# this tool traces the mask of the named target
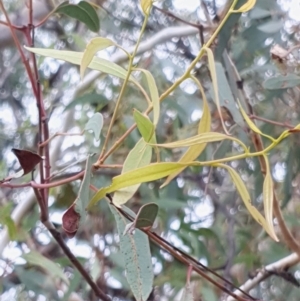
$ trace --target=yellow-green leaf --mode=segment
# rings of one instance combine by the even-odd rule
[[[141,0],[141,6],[143,11],[145,15],[149,15],[151,7],[152,7],[152,0]]]
[[[96,53],[99,51],[111,46],[117,46],[116,43],[111,40],[107,38],[100,37],[96,37],[96,38],[91,39],[89,43],[88,43],[84,52],[82,58],[80,66],[80,75],[82,79],[85,71],[87,67],[88,67]]]
[[[223,119],[221,110],[219,97],[218,84],[217,79],[215,62],[213,53],[211,49],[206,47],[204,48],[207,54],[209,67],[211,77],[212,81],[213,88],[215,97],[215,101],[218,111],[220,118],[224,131],[228,136],[229,134],[227,130]]]
[[[160,112],[160,106],[159,95],[156,83],[155,84],[155,80],[152,74],[148,71],[144,69],[137,69],[139,68],[135,69],[138,70],[144,73],[146,77],[147,82],[151,98],[153,107],[153,122],[154,126],[156,126],[159,120]]]
[[[135,109],[134,108],[133,115],[134,119],[137,125],[139,131],[142,136],[146,142],[150,142],[155,144],[156,142],[155,132],[155,128],[153,124],[148,117],[148,116],[143,115],[142,113]]]
[[[148,182],[156,180],[163,178],[187,165],[192,166],[198,166],[202,164],[199,162],[192,162],[184,164],[181,163],[170,162],[166,163],[154,163],[147,166],[136,169],[122,174],[113,178],[112,183],[110,186],[102,188],[95,194],[88,205],[88,209],[94,205],[100,200],[106,196],[106,194],[113,192],[120,189],[141,183]]]
[[[244,119],[252,131],[254,131],[254,132],[259,134],[262,135],[262,132],[260,130],[255,124],[248,116],[242,107],[239,101],[238,100],[239,108]]]
[[[170,143],[160,144],[151,144],[151,145],[164,148],[174,148],[187,147],[201,144],[206,143],[221,141],[227,139],[234,141],[238,143],[243,147],[245,151],[247,151],[247,147],[238,139],[234,137],[225,135],[225,134],[214,132],[205,132],[207,133],[202,133],[183,140],[175,141]]]
[[[209,132],[211,127],[211,116],[207,100],[202,86],[200,82],[193,76],[192,75],[192,79],[195,81],[199,88],[201,92],[203,101],[203,113],[201,119],[199,123],[198,132],[198,134]],[[179,162],[190,162],[196,159],[202,153],[206,146],[206,143],[203,143],[203,144],[191,146],[183,155],[180,159]],[[167,185],[180,173],[185,169],[185,167],[180,170],[168,176],[168,177],[164,183],[161,187],[165,187]]]
[[[273,203],[274,199],[273,182],[268,161],[267,156],[264,155],[264,157],[266,165],[266,174],[263,185],[263,194],[264,210],[267,223],[272,232],[276,237],[275,231],[273,225]]]
[[[242,13],[246,12],[250,10],[255,6],[256,2],[256,0],[248,0],[247,2],[238,9],[237,10],[233,10],[234,13]]]
[[[83,52],[67,51],[57,50],[53,49],[33,48],[24,46],[27,50],[37,54],[42,55],[47,57],[51,57],[56,59],[61,60],[75,64],[80,65],[83,57]],[[108,60],[102,59],[103,58],[94,57],[88,67],[92,69],[100,71],[120,78],[125,79],[127,75],[127,71],[123,68],[116,64]],[[138,82],[134,78],[133,76],[130,76],[129,80],[133,82],[138,86],[140,86]]]
[[[234,169],[227,165],[223,164],[217,164],[215,165],[223,168],[227,170],[231,177],[233,182],[235,185],[247,209],[252,216],[265,230],[275,241],[279,241],[276,235],[272,224],[271,226],[268,222],[262,215],[251,203],[251,199],[248,191],[244,183],[238,174]]]
[[[152,147],[146,144],[146,143],[142,137],[137,143],[134,148],[130,151],[123,165],[122,174],[136,169],[147,165],[151,162],[152,152]],[[122,204],[126,203],[134,194],[139,188],[140,184],[134,184],[136,185],[129,186],[125,188],[120,189],[116,191],[113,197],[113,202],[116,206],[120,206]]]

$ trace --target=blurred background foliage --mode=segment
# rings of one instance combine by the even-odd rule
[[[291,253],[284,244],[273,242],[249,215],[227,174],[222,169],[188,168],[164,189],[158,189],[162,182],[143,184],[127,205],[134,211],[147,202],[156,202],[159,206],[159,213],[154,230],[176,246],[187,252],[237,285],[241,285],[260,268]],[[280,0],[258,0],[254,9],[226,24],[213,48],[217,61],[219,83],[228,129],[248,146],[254,148],[232,99],[235,95],[233,69],[234,65],[243,82],[244,94],[253,108],[253,115],[258,116],[257,124],[264,133],[276,137],[289,125],[300,123],[300,56],[299,48],[291,49],[300,43],[300,22],[298,1]],[[77,300],[79,295],[84,300],[95,300],[89,289],[39,221],[37,206],[30,209],[19,225],[14,225],[10,215],[14,207],[27,197],[29,189],[0,188],[0,227],[9,226],[11,241],[3,252],[0,260],[1,300]],[[70,96],[80,80],[77,66],[47,58],[40,58],[38,62],[51,134],[61,130],[66,114],[71,114],[67,126],[68,133],[79,133],[95,111],[104,115],[104,134],[108,126],[121,85],[121,80],[103,74],[74,101],[70,102]],[[16,47],[1,45],[0,64],[0,179],[19,168],[11,148],[36,150],[38,121],[35,100]],[[107,293],[119,300],[134,300],[124,276],[124,265],[119,254],[115,223],[106,203],[102,202],[94,209],[84,227],[68,244],[90,272],[99,285],[107,288]],[[274,149],[269,155],[277,194],[284,212],[285,219],[295,237],[299,238],[299,208],[300,155],[299,134],[293,134]],[[200,93],[192,82],[186,81],[162,103],[160,123],[157,129],[158,142],[175,141],[196,134],[198,123],[202,113],[202,102]],[[137,57],[135,62],[139,67],[147,69],[154,75],[160,94],[182,74],[201,46],[198,34],[185,37],[172,38]],[[143,16],[138,1],[99,0],[100,36],[111,38],[125,48],[134,45],[138,38]],[[95,34],[88,31],[84,25],[71,18],[53,16],[42,26],[36,29],[35,46],[83,51],[86,44]],[[151,244],[152,259],[155,275],[155,287],[149,300],[179,300],[180,290],[185,286],[186,268],[156,246]],[[99,152],[99,145],[90,134],[66,137],[61,147],[59,157],[52,171],[65,170],[55,176],[56,180],[75,174],[84,168],[83,160],[88,152]],[[166,0],[154,4],[187,21],[209,25],[217,21],[226,1],[201,1],[201,5],[178,0]],[[261,300],[299,300],[299,291],[297,285],[273,274],[250,292]],[[132,110],[136,108],[141,111],[147,106],[140,92],[130,85],[122,101],[120,112],[113,129],[112,142],[119,138],[133,123]],[[255,206],[262,210],[262,175],[257,159],[230,162],[246,183]],[[51,220],[60,228],[62,214],[76,198],[80,183],[76,181],[50,190]],[[143,39],[146,40],[165,28],[184,24],[161,11],[153,8]],[[204,58],[196,67],[196,75],[203,85],[210,102],[214,131],[221,131],[220,121],[211,96],[211,84],[207,62]],[[195,300],[221,301],[221,292],[195,274],[193,278]],[[209,160],[230,155],[237,151],[237,145],[229,141],[209,144],[199,160]],[[55,274],[51,266],[43,269],[24,256],[29,250],[35,251],[60,264],[70,284],[65,283],[60,275]],[[107,160],[106,164],[122,164],[128,152],[140,138],[136,129],[118,150]],[[102,169],[93,178],[93,184],[99,188],[109,184],[112,177],[119,173],[119,169]],[[175,161],[179,159],[184,150],[162,150],[162,160]],[[17,0],[3,1],[9,13],[17,15],[23,8]],[[284,58],[270,52],[275,45],[286,51],[292,49]],[[290,269],[290,277],[300,278],[299,265]],[[110,48],[103,54],[107,59],[115,53],[116,48]],[[212,29],[204,30],[204,40],[211,35]],[[30,175],[14,182],[30,180]]]

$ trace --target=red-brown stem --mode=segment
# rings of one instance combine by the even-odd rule
[[[281,127],[285,127],[290,129],[294,129],[294,126],[293,126],[288,123],[284,122],[284,123],[271,120],[258,116],[251,114],[249,114],[249,118],[252,119],[261,121],[271,124],[276,125]]]

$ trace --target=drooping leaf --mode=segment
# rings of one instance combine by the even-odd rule
[[[152,123],[148,117],[144,115],[140,112],[138,110],[134,109],[133,114],[134,119],[137,125],[139,131],[142,136],[146,142],[156,143],[155,130],[154,124]]]
[[[30,252],[23,255],[22,257],[29,263],[33,265],[37,266],[41,268],[51,275],[53,277],[57,277],[64,281],[66,284],[70,284],[67,278],[64,274],[61,268],[54,262],[45,257],[38,252],[34,251],[30,251]]]
[[[269,227],[272,232],[276,236],[273,224],[273,205],[274,199],[273,182],[270,169],[269,163],[267,158],[264,154],[265,163],[266,167],[266,173],[263,186],[263,194],[264,210],[267,223]]]
[[[209,67],[214,93],[214,98],[219,114],[220,118],[223,128],[224,131],[228,136],[229,134],[227,130],[222,116],[220,102],[219,98],[218,83],[216,69],[214,57],[212,50],[209,48],[205,47],[205,50],[207,54]]]
[[[97,13],[94,9],[92,5],[85,1],[80,1],[77,5],[73,4],[70,4],[68,0],[58,6],[55,11],[55,13],[57,13],[64,14],[81,22],[85,24],[90,30],[94,32],[98,32],[100,28],[100,22]]]
[[[134,148],[130,151],[123,165],[122,174],[136,169],[147,165],[151,162],[152,152],[152,147],[146,144],[143,138],[137,142]],[[140,184],[136,184],[116,191],[113,197],[113,202],[116,206],[120,206],[122,204],[126,203],[134,194],[139,188]]]
[[[243,117],[250,128],[250,129],[256,133],[261,135],[263,133],[260,130],[255,124],[248,116],[242,107],[239,101],[239,108]]]
[[[27,50],[37,54],[69,62],[73,64],[80,65],[83,56],[83,52],[67,51],[57,50],[53,49],[33,48],[28,47],[24,46]],[[108,60],[102,58],[94,57],[92,61],[88,67],[92,69],[100,71],[120,78],[125,79],[127,75],[127,71],[123,68],[116,64]],[[129,81],[136,82],[136,80],[130,75]]]
[[[283,89],[292,88],[297,86],[300,85],[300,76],[298,76],[295,74],[290,73],[286,75],[279,74],[273,77],[268,78],[268,79],[263,82],[263,86],[265,89],[272,90]]]
[[[202,86],[200,82],[194,77],[192,79],[195,81],[199,88],[201,92],[203,103],[203,113],[201,118],[200,121],[198,129],[198,134],[209,132],[211,127],[211,116],[207,100]],[[181,163],[186,162],[190,162],[196,159],[202,153],[206,146],[206,143],[203,143],[203,144],[191,146],[183,155],[180,159],[179,162]],[[183,167],[182,169],[168,176],[168,177],[164,183],[161,187],[164,187],[169,184],[171,180],[172,180],[180,173],[185,169]]]
[[[37,154],[27,150],[15,149],[13,147],[12,152],[14,153],[18,160],[22,169],[23,169],[23,173],[22,176],[27,174],[33,170],[37,164],[41,162],[42,161],[42,157]]]
[[[118,47],[123,50],[123,48],[118,45],[113,41],[107,38],[100,37],[96,37],[91,40],[90,41],[87,45],[85,51],[84,51],[80,66],[80,74],[81,78],[83,78],[85,70],[90,64],[93,58],[98,51],[105,49],[111,46],[115,46]],[[126,50],[125,53],[127,53]]]
[[[150,93],[153,106],[153,123],[156,128],[156,126],[159,120],[160,112],[160,106],[159,95],[156,83],[155,84],[155,80],[152,74],[148,71],[144,69],[138,69],[136,70],[142,71],[145,75]],[[151,3],[152,0],[150,0]]]
[[[95,139],[98,140],[100,139],[100,135],[103,125],[103,117],[101,113],[97,112],[91,117],[85,126],[85,131],[89,131],[89,130],[93,131]]]
[[[143,232],[138,229],[135,230],[134,234],[127,233],[123,235],[124,230],[128,222],[119,212],[114,206],[109,204],[110,209],[112,212],[116,221],[120,242],[120,249],[124,259],[126,271],[126,278],[137,301],[146,301],[151,293],[153,284],[153,273],[150,249],[148,238]]]
[[[207,133],[203,133],[181,140],[163,144],[155,144],[154,146],[165,148],[174,148],[187,147],[201,144],[206,143],[221,141],[227,139],[234,141],[241,145],[245,150],[247,149],[245,145],[238,139],[234,137],[225,135],[225,134],[214,132],[205,132]]]
[[[200,163],[193,163],[188,164],[174,163],[154,163],[147,166],[136,169],[122,174],[113,178],[112,183],[110,186],[102,188],[95,194],[91,200],[88,205],[88,209],[94,205],[100,200],[106,196],[106,194],[113,192],[122,188],[128,187],[136,184],[153,181],[165,177],[174,172],[187,165],[200,165]]]
[[[86,163],[85,174],[80,187],[77,199],[74,202],[67,210],[64,214],[62,218],[62,226],[64,230],[69,237],[74,237],[76,234],[79,228],[85,221],[87,214],[86,209],[89,199],[89,188],[91,175],[92,157],[93,156],[89,155]]]
[[[252,216],[266,231],[275,241],[279,241],[276,235],[272,224],[271,226],[268,222],[256,208],[252,205],[250,196],[248,191],[244,183],[238,174],[234,169],[227,165],[223,164],[217,164],[217,166],[221,167],[227,170],[231,177],[233,182],[235,185],[247,209]]]
[[[136,228],[145,228],[152,227],[157,215],[158,211],[158,205],[155,203],[150,203],[143,205],[139,210],[135,219],[135,223],[134,223]]]

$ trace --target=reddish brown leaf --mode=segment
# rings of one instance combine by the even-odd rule
[[[75,203],[71,205],[64,214],[62,218],[62,225],[63,229],[69,238],[71,238],[75,236],[77,232],[79,225],[80,218],[80,214],[75,210]]]
[[[22,174],[24,175],[32,171],[38,163],[40,163],[42,159],[42,157],[37,154],[30,151],[18,149],[12,149],[12,151],[15,155],[19,161],[19,162],[24,173]]]

